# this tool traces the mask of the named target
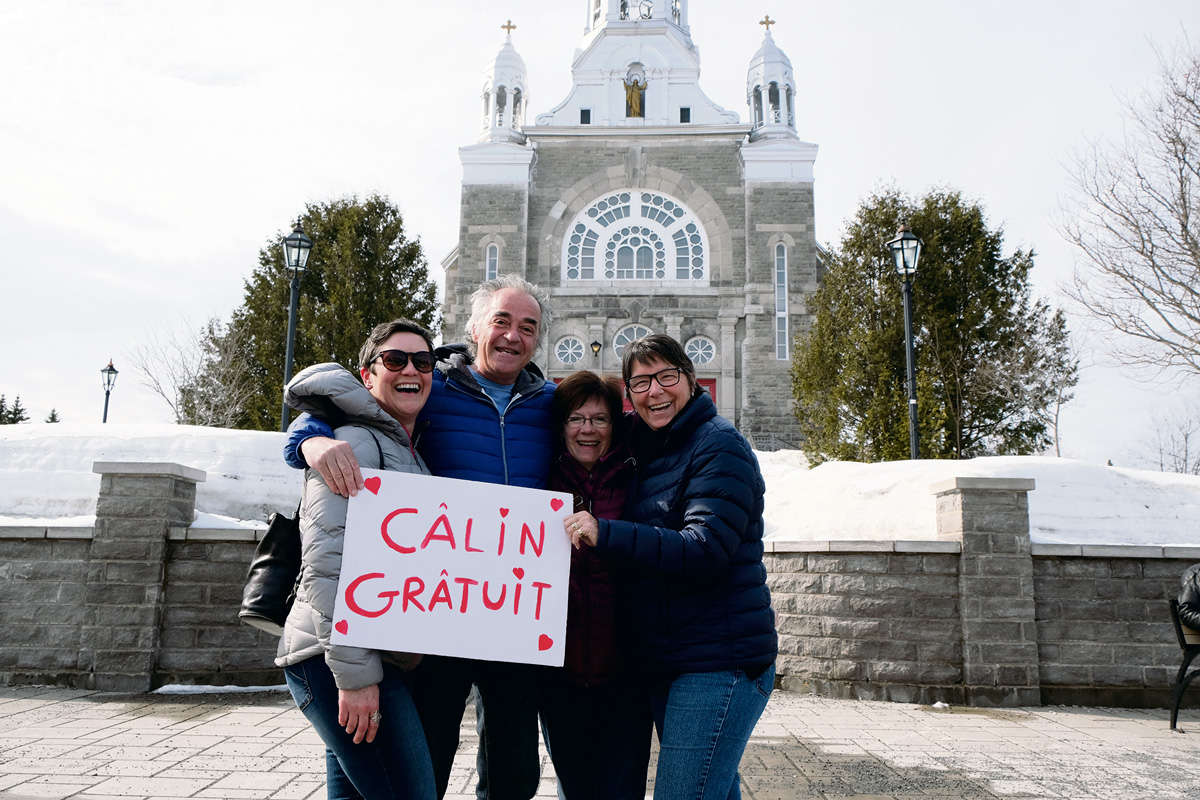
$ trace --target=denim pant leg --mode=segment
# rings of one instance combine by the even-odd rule
[[[765,708],[774,683],[775,670],[774,665],[757,678],[750,678],[741,670],[683,674],[652,681],[650,693],[651,706],[661,741],[654,793],[655,800],[737,800],[741,797],[738,766],[755,725]]]
[[[541,707],[542,730],[557,778],[559,797],[565,800],[642,800],[645,796],[652,721],[645,686],[641,681],[620,680],[589,687],[574,685],[557,669],[547,669],[544,680]]]
[[[479,716],[481,773],[486,772],[486,785],[475,794],[488,800],[528,800],[536,794],[540,778],[540,764],[538,746],[539,667],[527,664],[476,661],[476,684],[479,702],[476,711]]]
[[[420,722],[402,672],[395,666],[384,664],[384,679],[379,683],[380,711],[383,718],[373,742],[354,744],[353,739],[338,722],[338,692],[335,681],[322,656],[317,656],[285,668],[285,678],[297,705],[336,757],[338,765],[360,795],[366,798],[412,798],[416,800],[434,800],[435,790],[432,767]]]
[[[326,765],[326,792],[327,800],[364,800],[345,773],[337,759],[336,754],[327,746],[325,751]]]

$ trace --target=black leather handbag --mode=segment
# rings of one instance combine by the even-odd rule
[[[292,517],[275,512],[270,516],[267,531],[257,547],[246,577],[239,617],[242,622],[274,635],[282,635],[284,623],[295,599],[301,566],[301,545],[298,508]]]

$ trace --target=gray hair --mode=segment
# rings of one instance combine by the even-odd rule
[[[466,323],[465,334],[470,354],[474,357],[477,353],[477,344],[471,334],[476,325],[484,323],[490,309],[492,297],[495,293],[503,289],[514,289],[532,296],[538,304],[541,318],[539,323],[538,346],[548,328],[552,313],[549,307],[549,295],[545,290],[517,275],[509,273],[481,283],[477,290],[471,295],[471,313]]]

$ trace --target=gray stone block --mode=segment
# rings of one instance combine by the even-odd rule
[[[161,562],[104,561],[103,572],[103,580],[107,583],[129,583],[141,585],[153,584],[158,585],[162,583],[164,568]]]

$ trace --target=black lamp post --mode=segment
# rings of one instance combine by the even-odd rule
[[[889,241],[887,245],[894,259],[896,273],[902,282],[905,325],[910,441],[911,459],[918,460],[918,429],[912,318],[912,280],[915,276],[919,257],[923,242],[911,232],[906,220],[901,220],[896,238]]]
[[[109,364],[101,370],[102,377],[105,394],[105,399],[102,423],[106,423],[110,394],[118,375],[118,370],[114,367],[111,358]]]
[[[600,354],[602,347],[601,342],[597,340],[593,340],[589,346],[595,358],[599,359]],[[598,368],[599,366],[599,362],[597,362]]]
[[[298,220],[292,233],[283,239],[282,243],[286,268],[292,271],[290,305],[285,364],[284,387],[290,382],[292,375],[294,344],[299,293],[300,274],[305,268],[313,243],[303,232]],[[289,420],[289,406],[284,398],[281,413],[281,431],[286,432]]]

